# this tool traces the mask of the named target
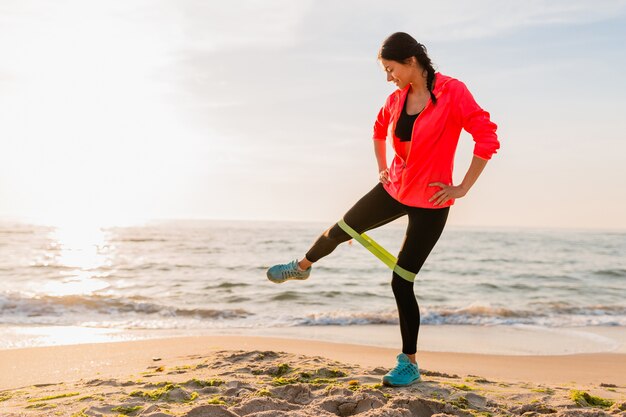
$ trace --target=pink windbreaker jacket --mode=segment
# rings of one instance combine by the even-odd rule
[[[384,186],[388,193],[399,202],[409,206],[427,208],[443,208],[454,204],[454,199],[438,206],[428,201],[440,188],[435,186],[429,187],[429,183],[438,182],[452,185],[452,176],[455,153],[462,128],[471,134],[475,142],[474,155],[488,161],[500,146],[495,132],[497,127],[490,119],[489,113],[483,110],[476,102],[463,82],[436,72],[434,93],[437,100],[435,106],[430,100],[414,122],[411,142],[400,142],[394,133],[396,124],[399,117],[410,86],[395,91],[388,97],[375,122],[373,140],[385,140],[391,137],[395,153],[389,169],[389,183]]]

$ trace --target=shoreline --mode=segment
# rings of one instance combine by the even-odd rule
[[[109,378],[126,377],[130,374],[137,374],[153,364],[153,358],[160,358],[174,364],[181,364],[187,355],[206,355],[219,350],[274,351],[310,356],[322,356],[328,359],[363,366],[391,368],[399,350],[381,347],[272,337],[224,336],[194,336],[124,342],[83,344],[0,350],[0,364],[3,370],[0,374],[0,390],[13,389],[31,385],[72,381],[96,376]],[[609,384],[626,385],[626,353],[597,353],[587,354],[519,356],[419,351],[417,356],[420,368],[430,371],[468,376],[473,375],[495,380],[557,384]]]
[[[394,349],[402,345],[398,325],[343,325],[252,328],[132,330],[73,326],[0,326],[0,350],[93,343],[124,342],[182,337],[223,336],[262,336],[389,348]],[[591,327],[544,328],[536,326],[421,325],[417,351],[448,353],[465,353],[514,356],[559,355],[598,353],[611,353],[626,354],[626,331],[621,327],[596,326]]]

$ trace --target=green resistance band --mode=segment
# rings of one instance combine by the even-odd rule
[[[342,219],[338,222],[338,226],[362,245],[375,256],[379,259],[393,271],[404,279],[410,282],[414,282],[416,274],[409,271],[397,265],[397,258],[390,253],[371,238],[364,233],[363,234],[359,234],[353,229]]]

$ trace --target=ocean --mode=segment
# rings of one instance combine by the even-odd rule
[[[314,240],[329,224],[309,223],[179,220],[155,221],[131,227],[55,227],[5,221],[0,222],[0,349],[51,344],[27,329],[81,329],[125,335],[138,332],[190,334],[251,329],[261,334],[266,330],[295,327],[396,325],[398,318],[390,285],[391,271],[356,242],[343,244],[315,265],[308,281],[292,281],[278,285],[269,282],[264,274],[269,266],[302,257]],[[416,279],[415,290],[421,310],[421,324],[436,326],[526,326],[545,329],[604,327],[624,328],[626,324],[626,231],[601,231],[476,228],[448,226]],[[404,237],[404,225],[401,220],[368,233],[391,252],[396,254]]]

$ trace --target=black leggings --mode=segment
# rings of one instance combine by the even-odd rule
[[[402,204],[390,196],[380,183],[363,197],[344,215],[343,220],[358,233],[362,233],[390,222],[404,215],[408,215],[408,225],[404,241],[398,257],[398,265],[411,272],[418,273],[440,236],[446,223],[449,207],[438,209],[432,209],[413,207]],[[417,342],[420,320],[419,308],[413,290],[413,283],[402,278],[394,272],[391,285],[396,300],[403,343],[403,354],[415,354],[417,349]],[[309,261],[314,262],[331,253],[340,243],[350,240],[350,236],[335,224],[321,235],[305,256]]]

